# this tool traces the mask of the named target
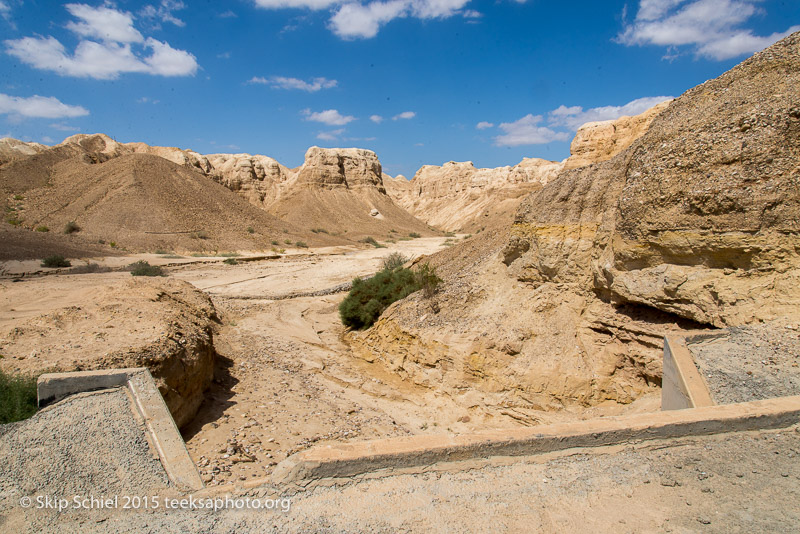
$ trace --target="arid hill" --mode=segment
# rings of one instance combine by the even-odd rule
[[[359,238],[366,236],[395,237],[405,236],[413,232],[423,235],[434,235],[438,233],[396,205],[386,193],[383,182],[381,165],[375,153],[367,150],[355,149],[327,149],[312,147],[307,151],[304,164],[286,186],[281,196],[267,207],[268,211],[282,219],[307,228],[321,228],[327,231],[344,234],[348,237]]]
[[[540,189],[559,174],[565,168],[574,168],[608,160],[628,147],[645,132],[653,119],[668,105],[664,102],[639,115],[632,117],[625,116],[615,120],[588,123],[580,127],[571,145],[571,156],[561,163],[534,158],[525,158],[517,165],[491,169],[474,167],[472,162],[449,162],[441,166],[426,165],[419,169],[411,181],[396,178],[383,180],[388,194],[399,205],[416,217],[437,228],[448,231],[475,232],[488,227],[497,227],[511,222],[518,207],[526,196]]]
[[[509,232],[485,233],[430,259],[446,277],[441,292],[430,301],[416,294],[390,308],[371,330],[350,336],[356,353],[424,386],[441,389],[475,409],[488,405],[513,407],[517,413],[540,408],[558,409],[609,402],[628,403],[660,385],[662,335],[668,330],[750,324],[781,317],[800,317],[800,165],[800,33],[796,33],[718,77],[685,93],[654,118],[647,132],[626,150],[603,163],[567,170],[525,199]],[[466,394],[465,383],[481,393]]]
[[[93,163],[85,158],[68,158],[48,167],[49,175],[46,185],[23,191],[16,216],[31,230],[44,227],[60,233],[71,220],[77,224],[80,238],[96,243],[102,241],[133,250],[152,251],[158,249],[187,251],[246,250],[269,249],[271,241],[286,238],[295,240],[308,238],[288,224],[251,205],[234,193],[207,177],[155,155],[134,153],[118,156],[101,163]],[[325,242],[329,236],[323,236],[318,242]],[[31,232],[31,239],[35,239],[38,232]]]

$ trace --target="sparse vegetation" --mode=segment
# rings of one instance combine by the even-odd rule
[[[253,234],[255,233],[255,229],[252,227],[250,226],[246,229],[249,234]]]
[[[231,257],[228,257],[230,258],[225,259],[223,263],[230,265],[238,265],[239,263],[235,258]]]
[[[40,232],[49,232],[49,228],[46,226],[42,225],[35,228],[35,231]]]
[[[0,370],[0,425],[27,419],[37,412],[37,378],[33,376],[7,374]]]
[[[363,243],[370,244],[374,246],[376,248],[385,248],[385,245],[383,245],[378,242],[372,237],[371,236],[365,238],[360,241]]]
[[[415,232],[411,232],[410,234],[409,232],[409,237],[414,239],[422,237],[421,236],[419,233]]]
[[[293,244],[291,243],[293,242],[289,239],[286,239],[284,242],[284,244],[289,245]]]
[[[109,245],[111,248],[115,248],[117,247],[117,243],[115,241],[111,241],[109,244]]]
[[[208,239],[208,234],[204,231],[199,231],[192,234],[192,237],[196,239],[201,239],[203,240]]]
[[[271,243],[273,246],[277,246],[279,245],[279,241],[275,240],[272,240]]]
[[[399,252],[395,252],[390,254],[383,259],[382,266],[382,270],[394,270],[399,268],[403,266],[408,260],[408,258]]]
[[[147,261],[141,260],[127,266],[127,269],[130,270],[132,276],[166,276],[166,274],[161,267],[150,265]]]
[[[442,244],[445,246],[453,246],[455,243],[456,242],[452,239],[448,239]]]
[[[70,261],[66,259],[61,255],[51,255],[46,258],[45,257],[41,263],[41,267],[53,268],[68,267],[72,266],[71,265]]]
[[[15,227],[17,227],[21,226],[22,222],[23,221],[16,216],[12,216],[7,219],[7,223]]]
[[[416,272],[401,266],[406,262],[399,263],[403,257],[399,255],[392,254],[384,260],[384,268],[371,278],[367,279],[356,278],[348,295],[339,306],[340,317],[344,325],[356,329],[364,329],[370,327],[392,303],[405,297],[416,291],[422,289],[426,298],[432,297],[441,280],[436,274],[434,269],[427,264],[422,265]]]
[[[20,201],[24,200],[24,196],[19,194],[18,194],[13,197],[15,201]]]
[[[106,266],[102,266],[96,263],[89,262],[85,265],[81,265],[74,267],[70,269],[69,274],[86,274],[95,273],[110,272],[112,269]]]
[[[70,234],[74,233],[79,232],[81,228],[79,226],[75,221],[70,221],[65,225],[64,230],[64,234]]]
[[[320,233],[329,234],[331,233],[327,230],[323,228],[315,228],[310,230],[314,233]]]
[[[455,237],[455,233],[451,232],[446,232],[444,236],[450,238]]]
[[[302,241],[297,241],[295,244],[296,247],[301,248],[308,248],[308,244]]]
[[[170,254],[170,251],[169,251],[162,249],[157,249],[155,252],[155,254],[162,255]]]
[[[216,254],[221,257],[226,257],[230,258],[234,257],[238,257],[241,255],[237,252],[224,252]]]

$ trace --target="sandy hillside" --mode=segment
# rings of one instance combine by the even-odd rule
[[[313,244],[334,244],[335,238],[304,233],[251,205],[226,188],[198,173],[154,155],[130,154],[117,157],[102,163],[88,163],[83,159],[69,158],[49,167],[50,177],[47,185],[25,191],[19,214],[24,226],[31,228],[43,226],[60,232],[68,222],[75,221],[80,228],[79,234],[88,240],[112,242],[132,250],[149,250],[162,249],[180,251],[248,250],[269,249],[272,241],[305,240]]]

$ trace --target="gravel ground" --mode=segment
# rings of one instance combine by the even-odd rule
[[[109,495],[133,492],[145,492],[167,488],[169,482],[159,460],[153,456],[143,429],[135,417],[127,393],[122,388],[72,396],[39,412],[30,419],[9,425],[0,425],[0,532],[4,532],[2,515],[19,508],[20,499],[27,496],[32,498],[43,495],[72,497],[76,495]],[[52,514],[43,513],[31,516],[28,528],[32,531],[58,527],[57,517]]]
[[[359,481],[340,487],[320,487],[291,496],[290,512],[260,510],[184,511],[94,511],[90,517],[70,511],[60,514],[59,521],[41,525],[37,520],[43,512],[14,510],[8,524],[19,528],[13,532],[88,532],[117,533],[140,532],[213,532],[236,533],[277,532],[676,532],[797,532],[800,516],[800,428],[796,427],[779,431],[750,432],[652,442],[642,445],[582,451],[566,456],[527,458],[505,466],[496,465],[455,472],[433,472]],[[269,489],[251,491],[250,496],[270,496]]]
[[[708,384],[713,400],[718,404],[730,404],[786,396],[800,395],[800,328],[792,324],[768,324],[755,326],[729,328],[726,337],[687,344],[700,371]]]

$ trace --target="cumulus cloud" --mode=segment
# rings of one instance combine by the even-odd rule
[[[305,116],[305,120],[318,122],[330,125],[342,126],[357,119],[353,116],[341,115],[338,110],[332,109],[326,110],[319,112],[313,112],[309,109],[304,109],[300,113]]]
[[[194,75],[198,68],[195,56],[188,52],[172,48],[168,43],[144,36],[133,27],[133,15],[107,7],[93,7],[82,4],[69,4],[65,7],[78,20],[69,23],[66,27],[81,38],[74,52],[70,53],[62,43],[53,37],[29,37],[4,41],[7,53],[36,69],[53,71],[62,76],[87,77],[98,79],[115,79],[124,73],[141,73],[165,76],[179,76]]]
[[[185,9],[186,5],[181,0],[162,0],[159,5],[147,5],[139,12],[140,16],[154,21],[153,28],[160,28],[160,22],[169,23],[179,27],[184,27],[186,22],[176,17],[173,12]]]
[[[468,19],[474,19],[482,16],[479,12],[472,10],[461,10],[470,0],[376,0],[365,2],[354,0],[254,0],[256,6],[267,9],[301,8],[313,10],[334,9],[327,27],[335,34],[344,39],[373,38],[383,26],[394,19],[409,17],[421,19],[443,19],[459,14]]]
[[[316,92],[325,89],[336,87],[338,84],[337,80],[328,79],[323,77],[312,78],[309,82],[297,78],[274,76],[270,78],[258,77],[254,77],[247,83],[256,84],[264,84],[276,89],[299,90],[310,92]]]
[[[563,105],[548,113],[548,125],[553,126],[560,126],[565,127],[572,131],[576,131],[580,126],[588,122],[611,120],[624,116],[631,116],[640,114],[658,104],[672,99],[672,96],[656,96],[636,99],[621,106],[606,106],[593,108],[586,110],[579,106],[567,107]]]
[[[498,127],[505,133],[494,138],[495,146],[516,146],[549,143],[555,141],[566,141],[571,139],[577,129],[587,122],[611,120],[626,116],[631,116],[639,114],[658,104],[673,98],[665,96],[639,98],[620,106],[605,106],[592,108],[585,110],[580,106],[573,106],[569,107],[562,105],[548,113],[545,121],[545,115],[535,115],[529,114],[516,121],[508,123],[501,123]],[[491,128],[494,124],[487,122],[481,122],[475,127],[479,129]]]
[[[495,138],[495,146],[507,146],[511,147],[516,146],[536,144],[544,144],[556,141],[561,141],[568,140],[569,136],[566,132],[557,132],[545,126],[539,125],[544,119],[542,115],[536,115],[528,114],[520,119],[510,123],[501,123],[498,127],[506,133]]]
[[[377,124],[381,123],[384,119],[382,116],[375,114],[369,117],[371,121]]]
[[[60,131],[69,132],[77,132],[81,130],[81,128],[68,125],[62,122],[63,123],[54,123],[49,125],[50,128]]]
[[[392,120],[406,120],[414,118],[416,115],[416,113],[412,111],[406,111],[392,117]]]
[[[320,132],[316,137],[321,140],[330,141],[335,141],[344,133],[345,129],[341,128],[343,129],[338,129],[327,132]]]
[[[55,97],[45,97],[37,95],[29,97],[18,97],[0,93],[0,114],[12,115],[12,116],[28,118],[47,118],[51,119],[80,117],[88,115],[89,111],[82,107],[64,104]]]
[[[748,20],[760,11],[756,6],[761,0],[641,0],[634,22],[626,23],[616,38],[617,42],[626,45],[655,45],[668,47],[667,57],[672,57],[685,46],[697,56],[717,60],[724,60],[759,51],[795,31],[800,30],[800,26],[793,26],[784,31],[765,36],[754,35],[752,30],[743,26]]]

